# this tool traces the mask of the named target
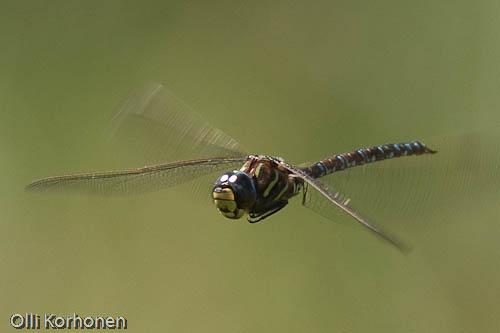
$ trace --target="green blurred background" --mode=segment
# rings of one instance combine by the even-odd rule
[[[149,81],[161,81],[213,124],[237,139],[252,152],[280,155],[294,162],[311,161],[353,148],[410,138],[418,139],[498,125],[500,100],[500,3],[496,1],[272,1],[1,1],[0,6],[0,168],[2,183],[0,190],[0,311],[1,331],[10,331],[9,315],[27,312],[91,315],[126,315],[130,332],[496,332],[500,331],[499,203],[496,195],[478,195],[461,214],[441,214],[409,228],[418,234],[413,241],[414,251],[406,257],[359,228],[332,223],[295,203],[268,221],[257,225],[226,220],[214,210],[196,203],[179,188],[132,198],[105,198],[76,195],[43,195],[23,192],[24,185],[39,177],[101,168],[103,158],[102,143],[108,135],[108,121],[128,91]],[[489,170],[476,170],[498,183],[497,164],[490,164]]]

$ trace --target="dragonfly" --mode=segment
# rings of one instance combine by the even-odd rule
[[[352,168],[361,168],[368,164],[399,158],[413,158],[424,155],[430,156],[438,152],[419,141],[410,141],[371,146],[342,153],[305,165],[295,165],[275,156],[247,153],[240,143],[202,118],[161,84],[150,84],[133,94],[125,101],[113,120],[112,138],[116,138],[119,132],[125,131],[127,139],[132,143],[140,141],[141,133],[131,134],[130,125],[148,128],[148,135],[161,134],[162,140],[152,140],[154,144],[146,147],[154,154],[156,149],[171,161],[130,169],[115,171],[90,172],[42,178],[26,186],[26,191],[74,191],[104,194],[132,194],[162,190],[217,172],[219,175],[211,187],[211,198],[218,211],[226,218],[235,219],[246,217],[249,223],[259,222],[282,210],[293,197],[300,197],[302,204],[331,219],[335,219],[338,212],[345,214],[364,228],[405,253],[408,246],[362,215],[350,205],[350,199],[323,180]]]

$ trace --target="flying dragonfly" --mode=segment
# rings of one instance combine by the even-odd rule
[[[160,84],[151,84],[128,99],[114,118],[115,131],[121,130],[131,122],[144,122],[152,125],[152,131],[161,132],[166,142],[155,142],[172,161],[133,169],[84,173],[50,177],[37,180],[26,186],[27,191],[42,191],[71,190],[104,194],[128,194],[161,190],[216,172],[222,172],[211,187],[211,196],[217,210],[226,218],[237,219],[245,217],[251,223],[259,222],[282,210],[292,197],[302,197],[301,203],[332,219],[336,218],[327,211],[335,210],[345,213],[365,228],[402,251],[406,251],[407,246],[357,212],[350,204],[350,199],[322,181],[348,169],[395,158],[436,154],[435,150],[418,141],[400,142],[373,146],[335,155],[308,165],[296,166],[277,156],[250,154],[235,140],[217,128],[213,127]],[[326,200],[329,207],[325,210],[325,204],[318,204],[318,200]],[[311,192],[317,193],[315,199],[311,199]]]

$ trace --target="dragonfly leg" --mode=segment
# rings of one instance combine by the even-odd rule
[[[247,220],[251,223],[256,223],[263,220],[279,211],[283,208],[288,204],[287,200],[283,201],[279,201],[275,202],[272,206],[266,208],[264,211],[255,213],[256,212],[250,213],[249,217],[250,216]]]

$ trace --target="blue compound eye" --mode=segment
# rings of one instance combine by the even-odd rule
[[[243,209],[247,209],[253,206],[255,202],[256,198],[256,190],[253,182],[251,178],[245,173],[237,171],[228,172],[221,175],[214,185],[214,189],[219,188],[230,187],[234,196],[234,200],[236,203],[238,208]]]

